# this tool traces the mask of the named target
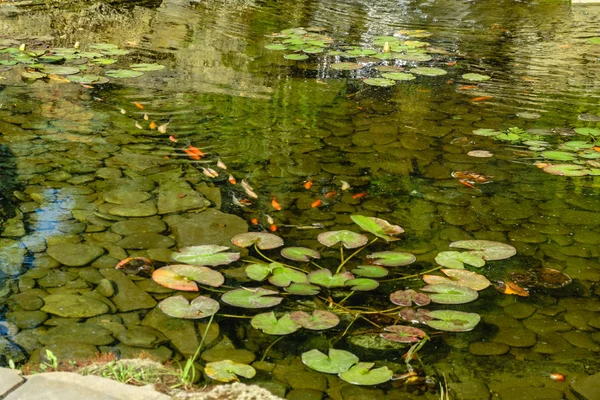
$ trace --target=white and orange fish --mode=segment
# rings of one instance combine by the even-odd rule
[[[254,198],[258,198],[258,196],[254,191],[252,187],[251,187],[245,179],[242,179],[241,183],[243,188],[249,197]]]
[[[215,178],[220,174],[214,170],[210,168],[206,168],[202,167],[202,171],[204,175],[211,178]]]

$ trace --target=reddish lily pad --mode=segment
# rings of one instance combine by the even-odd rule
[[[309,248],[303,247],[287,247],[283,249],[280,252],[283,257],[295,261],[305,262],[309,262],[311,258],[316,259],[320,259],[321,255],[318,251]]]
[[[469,252],[445,251],[441,251],[435,258],[436,263],[440,265],[448,268],[459,269],[464,269],[464,264],[470,265],[474,267],[482,267],[486,264],[481,254],[473,254]]]
[[[214,245],[202,245],[200,246],[194,246],[182,248],[177,252],[172,253],[171,257],[174,261],[186,263],[186,264],[214,266],[223,265],[227,265],[239,259],[241,253],[223,253],[223,251],[228,250],[230,247]]]
[[[404,320],[411,323],[415,324],[417,323],[424,324],[431,319],[433,318],[429,316],[430,311],[423,309],[417,309],[417,310],[409,308],[404,308],[399,312],[399,316]]]
[[[401,239],[394,236],[404,233],[404,231],[400,226],[391,224],[386,220],[374,217],[368,217],[360,215],[351,215],[351,219],[364,230],[373,234],[389,242],[392,241],[399,240]]]
[[[305,273],[284,266],[273,268],[272,275],[268,280],[273,285],[281,287],[286,287],[293,283],[308,283],[307,277]]]
[[[378,281],[368,278],[355,278],[357,279],[352,279],[345,281],[345,286],[351,286],[351,290],[356,291],[368,291],[376,289],[379,285]]]
[[[428,295],[423,293],[419,293],[411,289],[406,290],[399,290],[391,293],[389,297],[391,302],[397,305],[408,307],[412,305],[413,303],[418,306],[423,306],[428,305],[431,301]]]
[[[338,243],[340,243],[346,248],[350,249],[359,247],[363,246],[367,244],[368,240],[367,236],[354,232],[347,230],[340,230],[338,231],[331,231],[322,233],[318,235],[317,240],[322,244],[328,247],[332,247]]]
[[[273,234],[261,232],[245,232],[247,233],[236,234],[231,240],[234,245],[241,247],[247,247],[251,246],[255,244],[258,248],[263,250],[276,248],[281,246],[284,244],[281,238]]]
[[[315,349],[302,353],[302,362],[310,368],[320,372],[334,374],[342,373],[347,371],[360,360],[356,355],[344,350],[333,349],[329,348],[328,356],[320,351]]]
[[[516,254],[516,249],[512,246],[499,242],[484,240],[464,240],[451,243],[449,247],[472,250],[469,253],[477,255],[481,255],[484,260],[501,260],[509,258]]]
[[[321,286],[329,288],[334,287],[341,287],[345,286],[345,282],[355,278],[351,273],[347,272],[338,273],[334,275],[330,270],[326,269],[319,269],[321,270],[314,271],[308,274],[308,279],[310,283]]]
[[[262,288],[256,288],[252,289],[248,288],[241,288],[232,290],[223,294],[221,298],[222,301],[230,305],[238,307],[255,309],[256,308],[266,308],[278,305],[282,302],[283,298],[272,296],[279,294],[278,292]]]
[[[245,364],[235,362],[231,360],[223,360],[221,361],[207,363],[204,369],[205,374],[212,379],[223,382],[239,381],[238,375],[245,378],[250,379],[254,377],[257,371],[252,366]]]
[[[448,278],[436,275],[424,275],[423,279],[426,283],[431,285],[442,284],[450,284],[467,287],[477,291],[483,290],[491,285],[490,281],[485,276],[468,270],[448,269],[443,269],[441,270]]]
[[[387,276],[389,272],[386,268],[378,265],[359,265],[358,267],[352,270],[352,274],[360,276],[370,278],[379,278]]]
[[[200,296],[197,297],[190,302],[186,298],[180,295],[167,298],[161,301],[158,306],[164,313],[172,317],[188,319],[199,319],[211,316],[217,313],[220,307],[218,302],[208,297]]]
[[[313,296],[318,294],[320,292],[320,288],[317,286],[305,283],[293,283],[286,287],[285,291],[291,294],[296,295],[309,295]]]
[[[404,266],[408,265],[416,261],[416,257],[412,254],[408,253],[391,251],[385,251],[383,252],[378,252],[368,255],[367,254],[367,258],[372,259],[372,263],[376,265],[387,266],[387,267]]]
[[[302,311],[296,311],[291,313],[292,320],[301,326],[307,329],[314,330],[321,330],[333,328],[339,324],[339,318],[333,313],[328,311],[320,310],[314,310],[312,315],[306,312]]]
[[[302,327],[301,325],[295,322],[292,318],[289,313],[286,313],[278,320],[274,312],[267,312],[269,313],[256,314],[251,320],[251,324],[254,328],[262,331],[265,333],[272,335],[285,335],[293,333]]]
[[[462,304],[470,302],[478,298],[478,292],[470,288],[449,284],[438,284],[434,285],[428,285],[421,289],[422,291],[430,292],[429,296],[432,301],[441,304]]]
[[[379,368],[371,369],[376,363],[368,362],[359,362],[346,372],[338,374],[341,379],[349,383],[357,385],[377,385],[388,381],[393,377],[393,373],[389,368],[385,366]]]
[[[474,329],[481,319],[479,315],[475,313],[469,313],[451,310],[435,310],[437,311],[432,311],[428,314],[432,319],[426,322],[427,325],[435,329],[452,332],[466,332]]]
[[[428,335],[420,329],[414,327],[399,325],[395,325],[393,326],[389,326],[384,328],[385,331],[390,333],[383,333],[379,335],[387,340],[395,342],[404,343],[415,343],[426,337]]]
[[[201,266],[196,266],[181,264],[176,264],[159,268],[153,272],[152,276],[153,280],[161,285],[175,290],[190,291],[198,291],[198,286],[194,281],[208,286],[217,287],[221,286],[224,282],[224,278],[222,274],[209,268]]]

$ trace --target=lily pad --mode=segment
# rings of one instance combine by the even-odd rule
[[[372,263],[376,265],[387,266],[387,267],[404,266],[411,264],[416,261],[416,257],[410,253],[390,251],[385,251],[383,252],[378,252],[368,255],[367,254],[367,258],[372,259]]]
[[[294,295],[303,295],[312,296],[317,295],[320,291],[319,287],[311,284],[303,283],[293,283],[284,289],[287,293]]]
[[[198,287],[194,281],[208,286],[217,287],[221,286],[224,282],[224,278],[222,274],[209,268],[201,266],[196,266],[180,264],[175,264],[162,267],[154,271],[152,275],[153,280],[161,285],[175,290],[190,291],[198,291]]]
[[[417,67],[419,68],[414,68],[410,70],[411,73],[419,75],[430,76],[439,76],[446,75],[447,71],[444,70],[439,68],[429,67]]]
[[[211,316],[217,313],[220,307],[218,302],[208,297],[200,296],[197,297],[190,302],[186,298],[180,295],[167,298],[161,301],[158,306],[164,313],[172,317],[188,319],[199,319]]]
[[[395,325],[393,326],[389,326],[384,328],[385,333],[380,334],[380,336],[387,340],[395,342],[404,343],[416,343],[427,336],[425,332],[420,329],[414,327],[399,325]]]
[[[248,288],[241,288],[232,290],[223,294],[221,298],[222,301],[230,305],[238,307],[255,309],[256,308],[266,308],[278,305],[282,302],[283,298],[279,297],[273,297],[273,295],[277,295],[279,293],[272,290],[261,288],[256,288],[252,289]]]
[[[473,313],[469,313],[451,310],[437,310],[429,312],[428,317],[434,318],[426,322],[427,325],[435,329],[452,332],[464,332],[471,331],[479,322],[481,318],[478,314]]]
[[[389,242],[391,241],[400,240],[400,238],[394,237],[405,232],[400,226],[391,224],[386,220],[374,217],[368,217],[360,215],[350,215],[352,221],[358,225],[364,230],[373,234]]]
[[[470,288],[451,284],[437,284],[433,285],[427,285],[420,290],[427,292],[430,292],[429,296],[432,301],[441,304],[462,304],[470,302],[478,298],[478,292]]]
[[[62,66],[54,65],[46,65],[41,68],[41,70],[45,73],[49,74],[64,75],[73,75],[78,73],[82,71],[79,68],[75,67]]]
[[[399,54],[395,53],[394,56],[397,59],[407,61],[424,62],[429,61],[432,59],[431,55],[423,53],[417,53]]]
[[[600,45],[600,37],[591,37],[593,38],[588,38],[588,42],[592,44],[595,44]]]
[[[364,57],[373,55],[378,53],[375,50],[366,48],[361,48],[357,49],[351,50],[345,53],[345,54],[349,56]]]
[[[307,277],[305,273],[284,266],[280,266],[273,269],[271,275],[268,280],[273,285],[281,287],[286,287],[293,283],[308,283]]]
[[[305,54],[301,54],[293,53],[291,54],[285,54],[283,57],[288,60],[292,60],[297,61],[305,60],[309,58],[309,56]]]
[[[251,246],[255,244],[258,248],[263,250],[276,248],[282,246],[284,243],[280,237],[273,234],[260,232],[248,232],[235,235],[231,240],[234,245],[241,247],[247,247]]]
[[[165,66],[160,64],[154,63],[140,63],[138,64],[133,64],[129,66],[129,68],[135,71],[140,71],[144,72],[153,71],[157,71],[165,69]]]
[[[270,44],[265,46],[264,45],[265,49],[272,50],[281,51],[289,49],[287,48],[289,47],[283,44]]]
[[[404,308],[399,312],[399,316],[405,321],[410,322],[414,324],[418,323],[423,324],[432,319],[429,315],[430,311],[423,309],[417,309],[417,310],[409,308]]]
[[[254,377],[257,371],[250,365],[234,362],[230,360],[223,360],[221,361],[207,363],[205,366],[204,371],[210,378],[218,381],[225,382],[239,381],[237,376],[241,376],[245,378],[250,379]]]
[[[315,330],[323,330],[332,328],[338,325],[340,321],[336,314],[323,310],[314,310],[312,314],[302,311],[295,311],[290,314],[293,321],[306,329]]]
[[[423,279],[428,285],[449,284],[467,287],[476,291],[482,290],[490,286],[490,281],[485,276],[471,271],[458,269],[442,269],[441,271],[449,277],[444,277],[436,275],[424,275]]]
[[[331,231],[322,233],[318,235],[317,240],[322,244],[328,247],[332,247],[338,243],[341,243],[345,247],[349,249],[355,248],[363,246],[367,244],[368,240],[367,236],[354,232],[347,230],[340,230],[338,231]]]
[[[330,270],[326,269],[319,269],[321,270],[314,271],[308,274],[308,279],[310,283],[329,288],[334,287],[341,287],[345,286],[345,282],[355,278],[352,274],[348,272],[341,272],[334,275]]]
[[[339,377],[346,382],[357,385],[377,385],[388,381],[393,377],[393,373],[389,368],[385,366],[371,370],[375,363],[367,362],[359,362],[347,371],[339,374]]]
[[[286,313],[278,320],[274,312],[256,314],[251,320],[251,324],[254,328],[262,331],[265,333],[272,335],[285,335],[293,333],[302,327],[291,318],[290,313]]]
[[[21,76],[24,78],[34,80],[41,79],[46,77],[46,74],[40,72],[34,71],[25,71],[21,73]]]
[[[370,278],[379,278],[387,276],[389,272],[386,268],[378,265],[360,265],[351,271],[355,275]]]
[[[316,46],[313,46],[309,47],[304,47],[303,46],[302,51],[309,54],[316,54],[324,52],[324,49],[321,47]]]
[[[472,133],[479,136],[496,136],[500,134],[502,132],[493,129],[487,128],[481,128],[479,129],[473,130]]]
[[[67,79],[71,81],[71,82],[92,85],[93,84],[101,84],[108,83],[109,79],[105,77],[102,76],[86,74],[86,75],[79,76],[81,75],[72,75],[67,77]]]
[[[247,276],[251,279],[258,281],[262,281],[267,278],[267,277],[272,271],[275,268],[283,265],[279,263],[263,264],[254,263],[256,264],[251,264],[246,267],[245,271]]]
[[[115,78],[131,78],[138,77],[143,75],[143,72],[131,70],[121,69],[119,70],[107,70],[105,73],[107,76]]]
[[[313,349],[307,352],[302,353],[301,357],[304,364],[314,370],[325,373],[336,374],[348,371],[354,364],[358,363],[359,359],[356,355],[344,350],[340,350],[329,348],[328,356],[316,349]]]
[[[490,76],[476,73],[468,73],[462,75],[462,78],[466,80],[473,81],[482,82],[491,79],[491,77]]]
[[[509,258],[516,254],[516,249],[512,246],[499,242],[484,240],[463,240],[451,243],[449,247],[465,249],[469,249],[471,254],[480,255],[482,256],[484,260],[501,260]]]
[[[283,257],[291,260],[303,262],[309,262],[311,258],[316,259],[320,259],[321,256],[319,252],[310,248],[302,247],[287,247],[282,249],[280,253]]]
[[[397,82],[391,79],[381,78],[368,78],[363,80],[364,83],[370,86],[385,87],[387,87],[394,86]]]
[[[464,264],[470,265],[474,267],[482,267],[485,265],[485,261],[481,255],[477,254],[472,254],[468,252],[444,251],[439,253],[435,258],[435,262],[440,265],[444,267],[456,269],[464,269]]]
[[[413,75],[409,73],[399,72],[391,72],[387,73],[382,73],[382,77],[384,78],[393,80],[398,81],[408,81],[416,79],[417,78]]]
[[[583,176],[588,175],[587,171],[584,167],[580,165],[568,164],[556,164],[552,165],[548,165],[543,168],[543,171],[554,175],[565,176]]]
[[[108,43],[95,43],[97,44],[92,44],[88,47],[98,50],[107,50],[118,49],[118,46],[114,44]]]
[[[545,151],[541,153],[541,156],[548,159],[552,160],[565,161],[571,161],[577,159],[576,155],[573,154],[568,152],[551,150],[549,151]]]
[[[423,293],[419,293],[411,289],[406,290],[399,290],[391,293],[389,297],[391,302],[397,305],[408,307],[412,305],[413,303],[418,306],[423,306],[428,305],[431,301],[428,295]]]
[[[171,254],[171,258],[175,261],[195,265],[206,265],[210,266],[227,265],[239,259],[241,253],[223,253],[223,251],[228,250],[230,247],[214,245],[201,245],[182,248],[178,251]]]
[[[356,291],[368,291],[376,289],[379,285],[378,281],[368,278],[355,278],[357,279],[352,279],[345,281],[345,286],[351,286],[351,290]]]
[[[360,69],[364,67],[362,64],[350,62],[340,62],[338,63],[334,63],[330,64],[330,68],[334,69],[335,70],[356,70]]]

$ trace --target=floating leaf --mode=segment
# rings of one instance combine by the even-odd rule
[[[154,63],[141,63],[137,64],[133,64],[129,66],[132,70],[136,71],[140,71],[144,72],[153,71],[164,70],[165,66],[160,64]]]
[[[577,157],[573,154],[568,152],[551,150],[549,151],[545,151],[541,153],[541,156],[548,159],[552,160],[567,161],[571,161],[577,159]]]
[[[21,76],[24,78],[34,80],[40,79],[46,77],[46,74],[39,72],[35,71],[27,72],[29,71],[25,71],[21,73]]]
[[[600,37],[591,37],[593,38],[588,38],[588,42],[592,44],[596,44],[600,45]]]
[[[487,128],[481,128],[473,131],[471,132],[474,134],[480,136],[496,136],[500,134],[502,132],[493,129]]]
[[[371,370],[375,363],[365,362],[359,362],[346,372],[338,374],[341,379],[349,383],[357,385],[377,385],[388,381],[393,377],[393,373],[389,368],[385,366]]]
[[[462,75],[462,78],[471,81],[476,81],[480,82],[488,80],[492,78],[490,76],[476,73],[468,73]]]
[[[144,72],[129,70],[121,69],[119,70],[107,70],[105,73],[107,76],[115,78],[129,78],[138,77],[144,74],[142,73]]]
[[[447,71],[444,70],[439,68],[427,67],[417,67],[419,68],[414,68],[410,70],[410,72],[418,75],[431,76],[439,76],[446,75]]]
[[[414,327],[399,325],[395,325],[393,326],[389,326],[384,328],[385,331],[390,333],[383,333],[379,335],[387,340],[395,342],[404,343],[415,343],[426,337],[428,335],[420,329]]]
[[[91,48],[99,50],[107,50],[118,49],[118,46],[114,44],[106,43],[98,43],[88,46]]]
[[[82,76],[76,75],[71,75],[66,78],[72,82],[91,85],[92,84],[103,84],[109,82],[109,79],[105,77],[96,75],[91,75],[87,74]]]
[[[465,249],[469,249],[471,254],[480,255],[482,256],[484,260],[501,260],[509,258],[516,254],[516,249],[512,246],[499,242],[484,240],[463,240],[451,243],[449,247]]]
[[[332,328],[338,325],[340,321],[338,317],[333,313],[328,311],[320,310],[314,310],[312,315],[306,312],[302,311],[295,311],[290,314],[293,321],[303,327],[307,329],[314,330],[323,330]]]
[[[428,305],[431,301],[428,295],[423,293],[419,293],[411,289],[406,290],[399,290],[391,293],[389,297],[391,302],[397,305],[408,307],[414,303],[418,306],[423,306]]]
[[[399,72],[391,72],[387,73],[382,73],[382,77],[384,78],[393,80],[398,81],[408,81],[416,79],[417,78],[413,75],[409,73]]]
[[[479,322],[481,318],[478,314],[449,310],[435,310],[437,311],[432,311],[428,314],[432,319],[426,322],[427,325],[435,329],[452,332],[464,332],[471,331]]]
[[[345,286],[346,281],[355,278],[352,274],[348,272],[341,272],[334,275],[330,270],[326,269],[319,269],[321,270],[314,271],[308,274],[308,279],[310,283],[318,285],[329,288],[334,287],[341,287]]]
[[[325,373],[336,374],[346,372],[355,364],[359,361],[359,358],[348,351],[329,348],[328,356],[318,350],[314,349],[307,352],[301,353],[302,361],[305,365],[314,370]]]
[[[341,62],[337,63],[334,63],[330,64],[330,67],[335,70],[357,70],[363,68],[363,65],[361,64],[350,62]]]
[[[364,230],[373,234],[389,242],[392,241],[399,240],[401,239],[394,236],[404,233],[404,231],[400,226],[391,224],[386,220],[374,217],[368,217],[360,215],[351,215],[352,221],[358,225]]]
[[[316,46],[311,46],[313,47],[306,47],[302,48],[302,51],[306,53],[313,54],[321,53],[324,52],[324,49],[320,47]]]
[[[157,306],[166,314],[172,317],[188,319],[198,319],[208,317],[217,313],[220,307],[218,302],[208,297],[200,296],[197,297],[190,302],[186,298],[181,295],[165,298]]]
[[[386,268],[378,265],[360,265],[351,271],[355,275],[371,278],[379,278],[387,276],[389,272]]]
[[[305,60],[309,58],[309,56],[305,54],[299,54],[294,53],[290,54],[286,54],[283,56],[285,59],[297,61]]]
[[[444,267],[456,269],[464,269],[464,264],[470,265],[474,267],[482,267],[485,265],[485,261],[481,255],[477,254],[472,254],[468,252],[444,251],[439,253],[435,258],[435,262]]]
[[[224,278],[222,274],[209,268],[201,266],[196,266],[180,264],[175,264],[162,267],[154,271],[152,275],[153,280],[161,285],[175,290],[190,291],[198,291],[198,287],[194,281],[208,286],[217,287],[221,286],[224,282]]]
[[[238,260],[240,256],[240,253],[221,253],[224,251],[229,249],[230,247],[214,245],[202,245],[200,246],[194,246],[182,248],[178,251],[171,254],[171,257],[174,261],[197,265],[207,265],[211,266],[226,265]]]
[[[419,323],[424,324],[431,319],[432,319],[429,315],[430,311],[424,309],[420,309],[416,310],[409,308],[404,308],[399,312],[399,316],[404,320],[408,322],[415,323]]]
[[[273,285],[281,287],[286,287],[293,283],[308,283],[307,277],[305,273],[280,265],[282,266],[273,268],[272,273],[268,280]]]
[[[257,281],[261,281],[265,279],[271,273],[273,269],[283,265],[279,263],[263,264],[254,263],[256,264],[251,264],[247,266],[245,270],[246,274],[249,278]]]
[[[584,176],[588,174],[587,170],[583,166],[579,165],[569,164],[553,164],[549,165],[546,165],[543,169],[544,172],[555,175],[566,176]]]
[[[64,66],[52,65],[46,65],[41,68],[42,71],[47,74],[66,75],[73,75],[78,73],[82,71],[79,68],[75,67]]]
[[[272,335],[285,335],[293,333],[302,327],[291,318],[290,313],[286,313],[279,319],[277,319],[274,312],[256,314],[251,320],[251,324],[255,329],[259,329],[265,333]]]
[[[252,366],[228,360],[221,360],[223,361],[211,362],[206,364],[204,371],[210,378],[218,381],[225,382],[239,381],[237,375],[250,379],[254,377],[257,371]]]
[[[397,82],[391,79],[381,78],[368,78],[363,80],[364,83],[370,86],[385,87],[387,87],[394,86]]]
[[[351,290],[356,291],[368,291],[376,289],[380,285],[377,281],[367,278],[355,278],[357,279],[352,279],[345,281],[345,286],[351,286]]]
[[[416,257],[410,253],[390,251],[384,251],[382,252],[378,252],[368,255],[367,254],[367,258],[372,259],[372,263],[376,265],[380,265],[390,267],[401,266],[405,266],[411,264],[416,261]]]
[[[303,262],[309,262],[311,258],[320,259],[321,255],[318,251],[309,248],[303,247],[287,247],[282,249],[280,253],[283,257],[291,260]]]
[[[245,308],[265,308],[275,306],[281,303],[284,298],[278,297],[273,297],[273,295],[277,295],[278,292],[262,288],[256,288],[252,289],[248,288],[241,288],[232,290],[223,294],[221,300],[226,303],[233,306]]]
[[[365,48],[359,48],[361,49],[357,49],[351,50],[345,53],[347,56],[351,56],[364,57],[372,55],[377,54],[377,51],[371,49]]]
[[[478,292],[467,287],[464,287],[451,284],[437,284],[433,285],[427,285],[420,290],[430,292],[429,296],[432,301],[441,304],[462,304],[470,302],[478,298]]]
[[[456,269],[443,269],[441,270],[448,278],[436,275],[424,275],[423,279],[426,283],[431,285],[444,284],[449,284],[467,287],[474,290],[479,291],[489,287],[491,283],[486,277],[480,274],[466,270]]]
[[[108,50],[105,50],[101,52],[105,55],[113,56],[124,55],[129,54],[129,50],[123,49],[112,49]]]
[[[337,231],[331,231],[322,233],[318,235],[317,240],[322,244],[328,247],[331,247],[341,242],[343,246],[349,249],[355,248],[363,246],[367,244],[368,240],[367,236],[354,232],[347,230],[341,230]]]
[[[291,286],[285,287],[285,291],[293,295],[308,295],[312,296],[316,295],[320,292],[320,288],[317,286],[305,283],[293,283],[289,285]]]
[[[275,235],[269,233],[259,232],[248,232],[235,235],[231,240],[234,245],[241,247],[248,247],[254,244],[256,244],[259,249],[271,249],[279,247],[283,245],[283,240],[279,237]]]

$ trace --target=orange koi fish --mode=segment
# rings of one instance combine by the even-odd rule
[[[330,199],[334,198],[336,196],[337,192],[335,191],[330,191],[324,194],[324,196],[325,198]]]
[[[312,203],[311,204],[311,208],[316,208],[322,206],[323,202],[319,199],[317,200]]]
[[[269,230],[272,232],[276,232],[278,229],[278,227],[274,224],[273,224],[269,226]]]
[[[354,199],[359,199],[364,197],[367,196],[368,192],[363,192],[355,194],[351,197]]]
[[[151,121],[149,125],[149,127],[152,131],[153,130],[157,128],[157,125],[155,121]]]
[[[259,223],[258,217],[257,219],[256,217],[251,219],[251,223],[254,225],[258,225]]]
[[[173,142],[177,142],[178,140],[172,135],[170,135],[169,138],[169,140]]]
[[[228,182],[235,185],[237,182],[236,178],[232,175],[230,174],[228,178]]]
[[[272,198],[271,204],[274,209],[278,211],[280,211],[282,208],[280,204],[276,199],[274,195]]]
[[[137,102],[132,103],[139,109],[144,109],[144,107],[141,103]]]
[[[459,90],[469,90],[477,88],[477,86],[475,85],[463,85],[458,87]]]
[[[465,186],[466,186],[473,189],[478,189],[475,186],[468,181],[466,180],[458,180],[458,182]]]
[[[303,187],[308,190],[309,189],[311,188],[313,184],[313,180],[311,179],[309,180],[305,182],[304,181]]]
[[[470,99],[473,102],[480,102],[489,100],[493,98],[493,96],[481,96]]]

